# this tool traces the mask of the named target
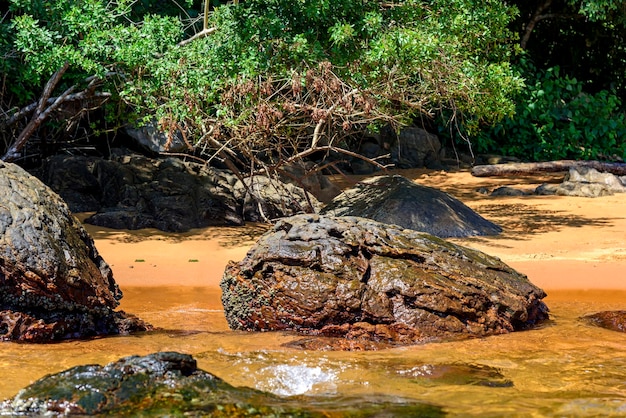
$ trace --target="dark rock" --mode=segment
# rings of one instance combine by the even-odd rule
[[[425,364],[413,365],[409,367],[405,366],[395,368],[395,373],[410,380],[411,382],[426,386],[449,385],[466,385],[496,387],[512,387],[514,383],[510,380],[505,378],[498,369],[484,365],[456,363],[450,364]]]
[[[47,161],[42,171],[42,180],[66,200],[72,212],[97,211],[94,215],[86,219],[86,223],[119,229],[132,229],[153,228],[173,232],[183,232],[190,229],[218,225],[241,225],[246,221],[256,221],[291,215],[318,207],[319,203],[313,196],[305,196],[303,191],[290,184],[277,188],[266,187],[269,181],[266,177],[256,176],[255,181],[262,189],[255,195],[263,197],[260,202],[251,198],[237,177],[232,173],[192,162],[184,162],[175,158],[154,159],[115,149],[109,160],[78,156],[54,156]]]
[[[498,235],[502,230],[499,226],[485,219],[458,200],[443,192],[433,188],[417,184],[401,176],[395,175],[374,177],[360,182],[354,187],[345,191],[321,210],[320,214],[332,216],[354,216],[372,219],[380,222],[397,225],[407,228],[429,233],[443,238],[450,237],[460,237],[480,235]]]
[[[363,140],[358,149],[359,154],[370,159],[375,159],[380,163],[392,165],[396,168],[420,168],[443,169],[442,160],[444,153],[439,137],[421,128],[413,126],[403,127],[398,133],[389,126],[385,126],[379,134],[371,133]],[[364,175],[376,172],[379,168],[363,159],[355,158],[350,161],[350,168],[354,174]]]
[[[174,352],[160,352],[144,356],[129,356],[104,366],[94,365],[78,366],[59,373],[42,378],[19,392],[15,397],[0,404],[0,416],[9,414],[24,416],[76,415],[85,416],[101,415],[112,416],[194,416],[231,417],[325,417],[330,415],[340,417],[401,416],[439,417],[444,415],[439,407],[412,401],[401,402],[397,400],[382,399],[376,402],[363,399],[352,400],[325,398],[317,402],[295,398],[283,398],[253,389],[233,387],[216,376],[197,368],[195,359],[188,355]]]
[[[136,146],[144,151],[148,152],[152,155],[156,155],[167,152],[176,152],[180,153],[189,151],[191,147],[186,142],[182,133],[178,128],[167,132],[162,132],[157,125],[156,121],[152,121],[141,127],[127,127],[123,130],[134,142]]]
[[[223,304],[227,321],[232,329],[256,331],[267,330],[291,330],[310,335],[318,335],[401,345],[499,334],[527,328],[549,317],[543,300],[545,293],[498,259],[478,251],[452,244],[430,235],[362,218],[350,217],[336,218],[313,215],[300,215],[281,220],[257,242],[241,262],[229,262],[221,282]]]
[[[528,191],[508,186],[503,186],[495,189],[489,194],[492,196],[524,196],[534,194]]]
[[[110,268],[98,253],[92,239],[77,220],[72,216],[63,200],[37,179],[14,164],[0,163],[0,339],[36,342],[101,335],[124,333],[150,328],[132,315],[114,311],[123,295],[115,282]]]
[[[238,196],[243,196],[243,211],[244,219],[253,222],[266,222],[292,214],[299,213],[315,213],[319,211],[322,205],[314,196],[297,186],[264,176],[256,176],[244,179],[246,186],[245,188],[241,182],[235,186],[234,193]]]
[[[561,184],[542,184],[535,189],[535,193],[539,195],[555,195],[585,197],[598,197],[611,195],[615,193],[622,193],[626,192],[626,176],[618,176],[611,173],[600,172],[593,168],[584,167],[571,168]]]
[[[603,311],[597,313],[586,315],[582,318],[584,321],[596,326],[608,329],[613,331],[626,332],[626,311]]]
[[[390,153],[391,151],[391,160],[396,168],[438,168],[440,162],[442,147],[440,142],[437,136],[417,127],[406,127],[401,129],[395,140],[391,140]]]
[[[329,202],[342,191],[326,177],[317,170],[314,163],[310,162],[298,162],[296,163],[288,164],[282,167],[282,173],[281,178],[284,182],[294,184],[312,194],[315,198],[321,202],[325,203]]]

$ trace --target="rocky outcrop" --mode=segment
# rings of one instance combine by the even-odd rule
[[[241,225],[246,221],[262,221],[303,212],[311,212],[319,207],[319,201],[295,186],[273,181],[271,187],[259,187],[270,183],[266,177],[257,176],[245,187],[234,174],[202,164],[187,162],[174,158],[155,159],[115,149],[110,159],[76,156],[55,156],[46,161],[40,178],[66,201],[73,212],[98,212],[84,221],[91,224],[119,229],[131,229],[154,228],[171,232],[183,232],[190,229],[218,225]]]
[[[257,242],[242,261],[228,263],[221,283],[223,304],[227,321],[231,329],[257,331],[268,330],[289,330],[307,334],[387,343],[399,345],[501,334],[530,327],[548,317],[548,309],[542,301],[545,293],[498,259],[478,251],[452,244],[430,235],[362,218],[350,217],[337,218],[312,215],[301,215],[281,220]]]
[[[405,416],[436,417],[444,416],[443,411],[438,407],[413,401],[401,402],[396,398],[393,402],[376,403],[356,397],[352,400],[340,399],[334,402],[331,397],[325,397],[324,402],[302,402],[301,398],[283,398],[253,389],[234,387],[216,376],[197,368],[196,361],[191,356],[174,352],[159,352],[145,356],[129,356],[104,366],[96,365],[78,366],[56,374],[46,376],[20,391],[15,397],[0,404],[0,415],[23,416],[133,416],[156,417],[162,416],[229,417],[326,417],[330,414],[337,417]]]
[[[622,193],[626,192],[626,176],[618,176],[612,173],[600,172],[593,168],[585,167],[575,167],[570,169],[568,173],[561,184],[544,184],[540,186],[535,190],[536,194],[543,195],[555,195],[585,197],[598,197],[610,195],[617,193]]]
[[[553,195],[583,197],[592,197],[592,198],[612,195],[616,193],[626,193],[626,176],[621,176],[607,172],[601,172],[591,167],[578,166],[570,168],[568,173],[564,177],[562,183],[544,183],[532,190],[525,189],[523,190],[507,186],[500,187],[490,192],[490,196],[512,196],[535,195]]]
[[[395,175],[393,176],[379,176],[364,180],[352,188],[345,191],[321,210],[319,214],[334,216],[354,216],[367,218],[385,223],[398,225],[406,228],[429,233],[444,238],[499,234],[502,230],[499,226],[487,220],[458,200],[440,190],[417,184],[403,176]]]
[[[70,213],[66,204],[44,184],[14,164],[0,162],[0,340],[12,340],[36,342],[101,335],[125,333],[150,328],[132,315],[114,311],[123,295],[115,282],[110,268],[98,253],[91,238],[76,219]]]

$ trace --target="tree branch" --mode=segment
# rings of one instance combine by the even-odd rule
[[[331,115],[334,110],[343,100],[348,98],[359,92],[359,89],[354,89],[342,97],[340,101],[338,101],[331,106],[325,111],[326,113],[325,117],[320,119],[317,123],[316,127],[315,127],[311,144],[311,148],[316,148],[319,140],[320,131],[326,120]]]
[[[218,27],[212,27],[210,28],[206,28],[192,36],[192,37],[182,41],[177,44],[177,46],[181,47],[186,45],[197,39],[205,37],[217,31]]]
[[[539,21],[546,19],[548,15],[542,15],[543,12],[551,6],[553,0],[546,0],[538,6],[525,28],[524,33],[520,42],[521,49],[525,49],[532,32]]]
[[[31,120],[28,124],[22,131],[14,143],[10,147],[6,153],[1,159],[5,161],[14,161],[19,155],[19,153],[26,144],[32,134],[42,123],[46,119],[50,112],[59,106],[63,98],[74,90],[75,86],[70,87],[64,94],[60,96],[44,111],[44,109],[54,89],[57,85],[62,77],[69,67],[69,63],[65,62],[62,67],[53,74],[46,84],[41,97],[35,109],[35,112]]]

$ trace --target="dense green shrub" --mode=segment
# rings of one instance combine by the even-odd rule
[[[338,140],[377,122],[396,123],[451,108],[454,118],[490,122],[512,113],[514,106],[510,98],[522,85],[521,80],[509,64],[513,35],[507,27],[516,11],[497,0],[405,1],[316,0],[312,1],[252,0],[217,7],[207,22],[217,29],[210,35],[180,46],[190,27],[180,16],[148,14],[132,7],[148,7],[152,2],[133,3],[127,0],[112,2],[99,0],[32,2],[10,0],[10,12],[2,27],[9,32],[7,48],[15,64],[7,70],[8,85],[17,86],[11,105],[23,106],[38,98],[48,78],[66,62],[70,65],[55,93],[75,84],[77,90],[86,88],[91,76],[99,77],[98,90],[110,92],[109,114],[119,126],[134,116],[151,118],[155,113],[163,129],[182,129],[201,149],[216,147],[214,140],[226,142],[238,151],[280,148],[275,139],[290,141],[284,152],[298,152],[302,141],[310,144],[313,129],[328,141]],[[189,9],[195,4],[189,1],[180,4]],[[132,22],[132,16],[143,16],[141,22]]]
[[[620,99],[614,94],[605,90],[592,94],[585,93],[583,83],[566,75],[561,75],[558,66],[542,71],[524,72],[535,77],[526,81],[526,87],[519,95],[515,114],[499,123],[481,132],[474,140],[480,151],[492,151],[520,157],[529,160],[620,158],[626,158],[626,119]]]

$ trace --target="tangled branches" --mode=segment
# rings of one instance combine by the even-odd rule
[[[327,155],[333,152],[353,157],[366,159],[351,151],[356,140],[367,128],[377,124],[398,124],[394,117],[380,111],[376,95],[372,92],[355,87],[338,76],[329,62],[322,62],[315,68],[310,68],[304,73],[293,71],[291,76],[283,79],[252,80],[239,78],[223,91],[217,117],[207,119],[210,127],[204,127],[205,135],[196,143],[196,147],[214,155],[216,151],[241,159],[242,165],[251,169],[253,173],[260,171],[271,173],[279,170],[281,165],[315,154]],[[371,163],[384,169],[378,162],[367,159]]]

